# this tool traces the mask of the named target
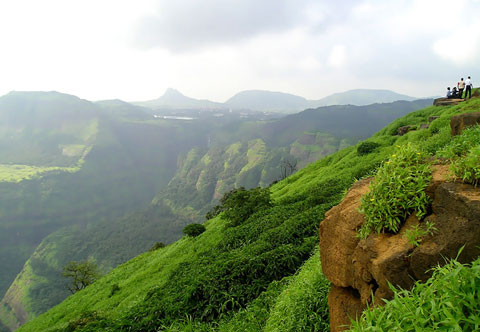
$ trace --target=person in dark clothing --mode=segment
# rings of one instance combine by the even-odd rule
[[[467,79],[465,82],[466,89],[465,92],[465,98],[466,100],[468,94],[469,97],[468,98],[471,98],[471,96],[473,85],[471,81],[471,77],[469,75]]]
[[[456,87],[453,87],[452,92],[452,97],[450,97],[455,99],[460,97],[459,96],[456,88]]]

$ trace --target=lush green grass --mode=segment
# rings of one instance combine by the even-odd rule
[[[385,306],[364,312],[359,322],[354,322],[351,331],[370,331],[375,332],[388,331],[480,331],[480,258],[469,265],[463,265],[453,259],[443,267],[437,267],[434,271],[432,278],[425,283],[417,282],[411,291],[395,289],[394,299],[386,302]]]

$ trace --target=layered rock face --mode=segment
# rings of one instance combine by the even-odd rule
[[[357,232],[364,220],[363,215],[358,212],[361,197],[369,190],[369,185],[372,179],[367,179],[357,182],[350,190],[342,202],[327,213],[325,219],[320,225],[320,247],[323,273],[333,283],[329,298],[331,331],[344,331],[350,323],[350,318],[355,319],[369,305],[381,305],[384,299],[389,299],[393,296],[389,283],[409,290],[417,280],[426,281],[431,275],[431,268],[445,262],[445,258],[455,258],[460,248],[465,246],[459,257],[460,262],[471,262],[480,255],[480,189],[466,184],[445,181],[449,166],[434,166],[433,179],[427,191],[433,202],[431,213],[421,222],[414,216],[410,216],[397,234],[373,234],[361,241],[357,236]],[[418,247],[409,243],[405,235],[407,230],[428,220],[433,221],[437,230],[433,235],[426,235]]]
[[[466,113],[454,116],[451,117],[450,125],[451,127],[451,136],[454,136],[458,135],[462,132],[464,128],[478,124],[480,124],[480,112],[476,112],[472,113]]]

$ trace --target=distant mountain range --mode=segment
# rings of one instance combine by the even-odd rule
[[[420,99],[410,96],[401,94],[388,90],[366,89],[357,89],[333,94],[318,100],[309,100],[303,97],[286,93],[261,90],[248,90],[240,92],[229,99],[224,103],[215,102],[203,99],[201,100],[188,97],[176,90],[168,88],[162,97],[153,100],[140,102],[133,102],[135,105],[157,109],[181,109],[196,108],[213,110],[218,109],[250,110],[289,113],[293,113],[310,108],[316,108],[321,106],[342,105],[351,105],[362,106],[377,103],[387,103],[401,100],[410,101]]]

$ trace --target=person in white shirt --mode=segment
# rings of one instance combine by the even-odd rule
[[[471,98],[471,94],[473,86],[473,85],[471,81],[471,77],[469,75],[467,79],[465,82],[466,89],[465,90],[465,98],[466,100],[468,94],[470,96],[467,98]]]

